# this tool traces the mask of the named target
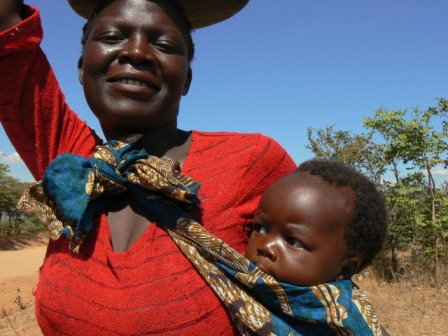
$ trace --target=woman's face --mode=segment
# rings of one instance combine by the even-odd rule
[[[133,0],[116,0],[103,10],[92,22],[89,34],[85,43],[83,55],[80,61],[80,77],[88,104],[100,122],[107,138],[121,136],[129,133],[156,130],[176,124],[181,96],[187,94],[192,76],[189,64],[186,37],[187,32],[183,31],[183,17],[169,4],[163,1]]]

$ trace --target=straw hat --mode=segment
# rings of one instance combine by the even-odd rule
[[[238,12],[247,4],[249,0],[177,0],[181,7],[183,8],[188,19],[194,29],[205,27],[226,20]],[[83,17],[88,19],[96,6],[101,0],[68,0],[70,5],[76,13]]]

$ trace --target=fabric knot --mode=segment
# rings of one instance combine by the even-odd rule
[[[138,200],[144,204],[150,218],[162,225],[174,225],[179,217],[189,217],[187,210],[201,203],[197,195],[200,184],[189,177],[181,174],[179,163],[167,157],[160,158],[150,155],[143,149],[137,149],[136,144],[142,136],[137,134],[121,139],[113,140],[106,144],[97,146],[91,158],[86,158],[70,153],[60,155],[52,161],[45,171],[42,181],[36,182],[26,189],[17,207],[24,211],[36,213],[46,226],[52,239],[59,239],[62,234],[70,239],[70,249],[75,252],[79,252],[79,247],[92,228],[95,219],[113,197],[130,191]]]

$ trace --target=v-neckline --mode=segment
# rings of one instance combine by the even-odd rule
[[[111,252],[118,255],[124,255],[129,252],[130,254],[134,249],[138,248],[138,245],[142,243],[140,242],[145,239],[146,235],[150,232],[154,233],[155,228],[150,228],[154,226],[154,223],[150,223],[134,241],[125,249],[118,251],[114,250],[113,246],[112,233],[109,222],[109,218],[107,218],[107,211],[102,215],[105,218],[101,220],[105,220],[107,233],[107,241]],[[189,148],[181,169],[183,173],[184,172],[188,172],[190,169],[189,165],[191,153],[194,153],[195,139],[195,131],[191,131],[191,139]],[[129,231],[128,239],[130,239],[132,235],[132,231]],[[117,230],[118,232],[121,230]]]

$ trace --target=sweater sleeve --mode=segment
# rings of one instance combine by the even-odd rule
[[[68,107],[62,92],[47,59],[40,46],[43,34],[39,12],[36,8],[25,6],[24,10],[26,17],[23,21],[14,27],[0,33],[0,120],[11,142],[36,179],[41,179],[44,171],[51,160],[61,153],[70,152],[85,156],[90,155],[99,140],[98,136]]]

